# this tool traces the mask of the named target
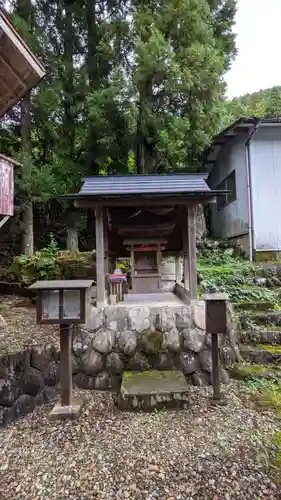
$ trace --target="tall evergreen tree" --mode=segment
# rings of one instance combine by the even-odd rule
[[[206,0],[172,0],[163,3],[160,8],[154,1],[137,1],[133,13],[133,18],[135,45],[133,72],[132,76],[138,95],[137,145],[137,164],[139,172],[151,172],[189,168],[194,168],[199,155],[220,123],[221,95],[223,91],[222,76],[234,54],[234,38],[231,30],[235,12],[235,1],[222,2],[221,7],[212,8]]]

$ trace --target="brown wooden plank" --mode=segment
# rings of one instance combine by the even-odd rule
[[[163,206],[190,205],[214,203],[216,202],[216,196],[212,196],[206,197],[195,197],[189,200],[187,197],[177,198],[173,198],[165,197],[158,200],[154,199],[153,198],[149,200],[145,199],[128,199],[128,200],[120,198],[112,200],[108,199],[100,200],[78,199],[73,196],[74,204],[76,207],[87,208],[93,208],[98,205],[102,204],[108,207],[119,207],[123,206],[134,207],[140,207]],[[69,195],[61,198],[71,199]]]
[[[181,259],[180,254],[178,254],[176,255],[175,272],[175,277],[176,283],[181,283]]]
[[[188,256],[189,248],[188,235],[189,237],[188,230],[188,208],[187,206],[183,208],[183,213],[182,218],[183,216],[182,225],[182,234],[183,256],[183,270],[184,288],[189,291],[189,260]]]
[[[95,209],[96,223],[96,257],[97,293],[97,307],[103,307],[105,303],[105,272],[104,249],[104,219],[103,215],[104,209],[102,205],[98,205]]]
[[[104,232],[104,258],[105,274],[108,274],[109,272],[109,251],[108,232],[108,217],[107,210],[104,210],[103,219],[104,228],[103,226]]]
[[[197,270],[196,249],[196,205],[187,208],[187,218],[188,240],[188,254],[189,276],[189,285],[190,295],[191,299],[197,298]]]
[[[71,406],[72,402],[72,348],[71,333],[69,325],[64,325],[60,325],[60,374],[61,396],[61,406]]]

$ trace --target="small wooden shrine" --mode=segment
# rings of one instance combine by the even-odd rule
[[[109,294],[113,293],[113,283],[120,285],[126,281],[126,293],[139,294],[159,293],[163,290],[161,276],[161,261],[164,256],[176,256],[176,280],[179,285],[182,281],[179,265],[181,256],[183,260],[183,282],[181,286],[191,299],[197,297],[196,246],[196,205],[214,202],[221,191],[211,191],[206,182],[206,174],[167,174],[159,175],[97,176],[84,178],[82,187],[79,193],[62,197],[74,201],[76,207],[92,208],[95,212],[96,226],[97,307],[104,307],[108,299],[107,282],[111,283]],[[116,258],[130,258],[130,276],[122,278],[114,275]],[[118,300],[122,302],[122,294],[119,289]]]
[[[161,289],[161,274],[160,270],[162,258],[162,252],[165,248],[166,240],[156,239],[158,238],[146,239],[140,239],[124,240],[125,249],[130,252],[131,268],[131,288],[133,293],[146,293],[160,291]]]

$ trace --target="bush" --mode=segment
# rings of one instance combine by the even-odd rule
[[[61,251],[54,240],[52,238],[50,245],[37,252],[32,256],[21,255],[14,258],[13,266],[12,266],[16,281],[26,284],[30,284],[38,280],[63,279],[95,279],[96,275],[95,256],[95,252],[80,252],[72,253],[68,251]]]

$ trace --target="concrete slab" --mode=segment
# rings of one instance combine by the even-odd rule
[[[123,376],[120,394],[118,400],[118,405],[120,409],[130,411],[151,411],[155,409],[168,408],[174,408],[178,409],[187,407],[188,399],[188,385],[182,372],[178,371],[162,371],[152,370],[143,372],[125,372]]]
[[[76,400],[72,402],[72,405],[68,406],[63,406],[59,403],[56,404],[52,410],[49,415],[49,419],[52,420],[74,420],[78,418],[82,409],[83,405],[84,404],[82,400]]]

